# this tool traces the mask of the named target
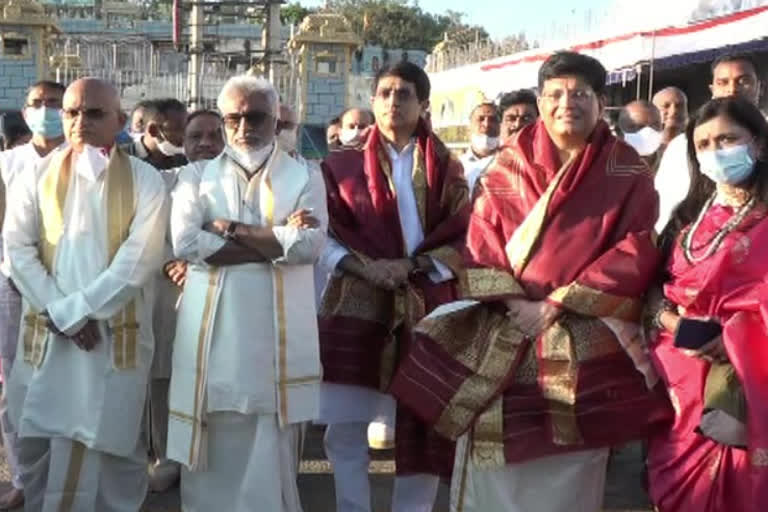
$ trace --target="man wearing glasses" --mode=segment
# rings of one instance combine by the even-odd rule
[[[429,311],[456,297],[457,278],[461,275],[460,253],[469,215],[468,190],[461,165],[422,119],[429,102],[430,84],[425,71],[410,62],[402,62],[380,70],[374,81],[372,101],[376,124],[364,135],[357,146],[330,153],[322,165],[328,191],[329,221],[329,243],[323,258],[332,274],[319,313],[321,353],[324,372],[319,421],[326,423],[325,448],[334,468],[337,512],[371,511],[367,430],[370,422],[379,422],[396,429],[396,471],[392,511],[432,511],[440,476],[450,478],[453,459],[453,444],[430,431],[409,411],[400,407],[388,392],[392,373],[409,349],[411,327]]]
[[[146,447],[142,434],[142,419],[154,344],[151,328],[152,288],[147,285],[161,264],[168,214],[165,186],[154,168],[125,154],[114,142],[125,122],[116,89],[105,82],[87,77],[71,84],[64,95],[62,113],[64,133],[69,146],[55,153],[38,180],[31,172],[20,177],[8,212],[3,235],[10,261],[11,277],[23,296],[21,350],[9,382],[10,412],[19,437],[19,462],[28,510],[91,510],[123,512],[139,510],[147,489]]]
[[[61,119],[62,100],[65,88],[57,82],[42,81],[32,85],[29,89],[22,114],[33,135],[30,142],[6,151],[0,152],[0,173],[5,186],[3,205],[14,197],[11,188],[16,178],[25,173],[34,174],[37,178],[45,168],[56,149],[64,143],[64,137]],[[10,281],[10,263],[5,252],[0,269],[0,356],[2,360],[2,370],[3,382],[8,382],[15,360],[21,312],[21,296]],[[11,431],[8,418],[7,401],[7,386],[5,386],[0,410],[3,439],[11,474],[12,489],[0,498],[0,509],[15,508],[24,502],[23,486],[18,468],[17,458],[18,450],[16,433]]]
[[[250,75],[231,78],[219,94],[218,107],[223,117],[227,144],[222,154],[202,166],[188,167],[180,174],[172,205],[171,228],[175,256],[190,261],[176,329],[171,382],[168,457],[182,463],[181,489],[182,507],[187,512],[231,511],[248,512],[253,510],[296,512],[301,509],[296,482],[302,424],[317,415],[317,394],[321,375],[313,287],[313,264],[324,246],[327,214],[322,176],[289,156],[275,141],[279,111],[278,93],[268,81]]]

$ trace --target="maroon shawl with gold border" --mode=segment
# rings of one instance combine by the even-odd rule
[[[577,158],[561,166],[557,150],[541,122],[524,129],[502,152],[480,181],[467,236],[466,296],[480,303],[447,315],[426,319],[417,327],[414,346],[393,380],[392,393],[405,405],[447,437],[456,438],[473,426],[474,449],[499,465],[558,452],[604,446],[644,436],[650,424],[667,420],[670,411],[663,394],[648,390],[641,375],[611,329],[599,318],[606,317],[627,321],[638,321],[644,293],[656,270],[659,257],[651,237],[658,204],[649,169],[628,146],[611,135],[607,125],[600,122]],[[513,297],[551,301],[562,307],[564,314],[534,341],[527,338],[516,327],[500,300]]]
[[[380,289],[349,274],[332,274],[319,311],[320,347],[325,381],[362,386],[387,391],[391,377],[401,358],[409,349],[411,328],[425,315],[437,306],[456,298],[456,280],[438,284],[421,275],[413,276],[406,287],[395,292]],[[321,164],[327,189],[330,235],[363,261],[408,258],[401,228],[390,162],[379,130],[374,126],[361,148],[334,152]],[[463,272],[461,250],[464,244],[469,214],[468,194],[461,164],[452,156],[442,142],[421,123],[415,134],[413,186],[425,238],[413,255],[427,254],[447,266],[459,279]],[[405,411],[398,410],[397,441],[398,473],[411,472],[448,473],[451,464],[425,465],[431,457],[418,457],[430,443],[427,438],[432,435]],[[448,445],[435,451],[445,451],[447,460],[452,453],[452,444],[437,442],[436,446]]]

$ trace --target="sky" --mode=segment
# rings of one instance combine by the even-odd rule
[[[527,33],[529,40],[550,40],[559,37],[583,39],[582,35],[615,34],[643,29],[682,24],[687,20],[687,16],[702,0],[511,0],[477,0],[470,2],[463,0],[418,0],[419,7],[429,12],[440,13],[448,9],[466,13],[465,22],[485,27],[493,39],[500,39],[523,31]],[[322,0],[302,0],[302,5],[313,6],[324,5]],[[703,0],[716,3],[725,0]]]

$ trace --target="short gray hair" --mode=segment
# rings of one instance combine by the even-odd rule
[[[227,97],[231,94],[236,91],[249,95],[256,93],[265,95],[268,99],[272,107],[272,112],[273,116],[278,117],[279,113],[279,95],[273,84],[266,79],[261,77],[246,75],[241,75],[230,78],[223,87],[217,99],[217,106],[219,111],[223,113],[223,106]]]

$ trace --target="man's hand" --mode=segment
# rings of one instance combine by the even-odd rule
[[[100,341],[101,336],[99,331],[97,322],[93,320],[89,320],[82,329],[72,337],[72,339],[78,348],[87,351],[91,351]]]
[[[231,220],[223,219],[216,219],[212,221],[207,223],[203,227],[204,230],[220,236],[223,236],[229,227]]]
[[[532,337],[536,337],[547,328],[553,324],[562,311],[559,308],[545,301],[531,301],[524,299],[510,299],[505,302],[509,311],[508,314],[515,322],[518,328],[527,335]]]
[[[171,260],[166,263],[163,270],[167,278],[171,280],[177,287],[183,287],[186,281],[188,262],[184,260]]]
[[[396,260],[377,260],[364,266],[364,272],[366,280],[378,287],[390,290],[395,290],[406,284],[410,274],[413,270],[413,263],[407,259],[400,259]]]
[[[289,216],[286,221],[286,225],[300,229],[309,229],[318,228],[320,224],[319,220],[312,216],[313,211],[309,209],[300,209]]]

